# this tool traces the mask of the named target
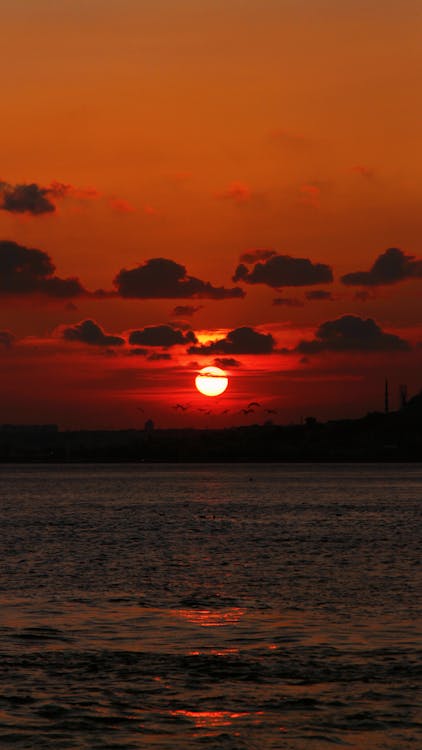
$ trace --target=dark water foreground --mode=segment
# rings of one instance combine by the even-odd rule
[[[1,468],[0,647],[0,748],[56,749],[69,748],[187,750],[191,748],[324,750],[337,746],[359,750],[422,748],[421,700],[421,545],[422,469],[416,465],[314,466],[87,466],[44,467],[6,466]]]

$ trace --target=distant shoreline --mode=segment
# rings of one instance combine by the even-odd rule
[[[220,463],[244,464],[249,463],[422,463],[422,395],[418,394],[403,410],[390,413],[372,413],[356,420],[334,420],[322,423],[311,417],[307,418],[303,424],[279,425],[268,422],[264,424],[218,429],[155,429],[151,422],[147,422],[144,430],[94,430],[60,431],[56,425],[0,425],[0,463],[52,463],[121,464],[125,463],[146,464],[173,463],[177,464]]]
[[[111,466],[115,465],[138,466],[183,465],[199,466],[204,464],[215,465],[223,464],[228,465],[246,466],[251,464],[266,465],[289,465],[296,464],[301,465],[328,464],[335,465],[348,464],[352,465],[369,464],[408,464],[413,465],[422,464],[422,458],[380,458],[376,459],[359,457],[353,458],[322,458],[314,459],[310,458],[298,459],[256,459],[252,457],[238,460],[221,458],[211,459],[202,458],[197,460],[189,459],[178,460],[174,459],[151,460],[115,459],[107,460],[99,458],[90,460],[75,459],[69,460],[24,459],[8,460],[0,460],[0,466],[16,466],[20,465],[43,466],[87,466],[92,465]]]

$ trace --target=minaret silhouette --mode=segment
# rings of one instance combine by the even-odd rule
[[[389,380],[385,379],[385,384],[384,403],[385,413],[388,414],[389,412],[389,386],[388,381]]]

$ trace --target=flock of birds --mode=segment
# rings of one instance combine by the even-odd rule
[[[227,408],[222,411],[218,412],[202,407],[197,408],[195,411],[202,413],[204,416],[213,415],[226,415],[230,413],[234,414],[242,414],[246,416],[252,414],[256,413],[256,409],[263,409],[263,412],[269,415],[278,413],[277,409],[271,408],[263,408],[259,402],[253,401],[246,406],[237,411],[233,411]],[[190,403],[184,404],[178,403],[172,406],[173,410],[182,414],[191,409],[192,404]],[[144,409],[138,405],[137,410],[142,413],[145,413]]]
[[[225,415],[230,413],[247,415],[255,413],[256,409],[262,408],[262,406],[259,402],[253,401],[238,411],[232,411],[227,408],[220,412],[214,412],[213,410],[202,407],[196,409],[196,411],[200,412],[206,415],[216,414]],[[187,411],[191,408],[191,403],[184,404],[178,403],[171,408],[176,411],[183,413]],[[267,414],[277,414],[277,409],[264,408],[263,411]]]

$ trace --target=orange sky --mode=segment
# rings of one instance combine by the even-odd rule
[[[15,0],[2,9],[0,55],[2,59],[0,211],[0,375],[4,403],[0,422],[57,422],[62,426],[140,426],[148,415],[160,426],[191,424],[210,427],[268,419],[291,421],[312,413],[320,418],[354,416],[382,407],[384,376],[390,377],[394,404],[399,383],[406,382],[413,393],[422,386],[422,264],[422,210],[421,48],[422,14],[420,3],[342,0],[103,0]],[[152,300],[144,287],[138,298],[127,298],[112,281],[123,268],[130,272],[157,258],[174,261],[196,280],[186,293],[163,294],[161,269],[154,275]],[[255,262],[246,263],[246,276],[233,280],[241,255],[264,249],[291,260],[300,278],[295,287],[283,274],[276,286],[269,257],[261,260],[266,281],[252,284]],[[231,358],[229,390],[214,401],[193,392],[195,371],[221,357]],[[143,354],[134,355],[129,333],[160,325],[195,334],[197,342],[147,346]],[[274,339],[267,353],[232,344],[229,333],[243,327]],[[32,265],[23,283],[22,259],[31,247],[46,253],[57,270],[36,276]],[[105,335],[95,340],[71,340],[63,332],[87,320],[93,320]],[[81,293],[53,295],[48,279],[79,278]],[[369,271],[389,247],[401,250],[391,271]],[[187,352],[211,340],[223,340],[219,351]],[[318,281],[315,268],[321,264],[330,268],[334,280]],[[215,288],[243,290],[216,300],[206,283]],[[341,276],[366,271],[361,283],[343,283]],[[263,405],[248,416],[240,412],[251,400]],[[310,264],[312,282],[296,263],[303,258]],[[308,299],[310,291],[329,291],[327,299]],[[173,407],[179,402],[190,405],[183,415]],[[107,334],[123,338],[124,343],[109,344]],[[178,315],[175,306],[196,308]]]

